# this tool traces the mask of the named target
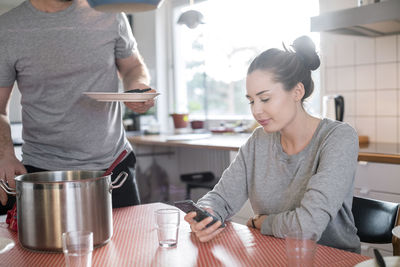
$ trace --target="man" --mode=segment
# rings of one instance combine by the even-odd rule
[[[83,92],[118,92],[119,77],[123,80],[124,90],[148,88],[149,80],[147,69],[140,56],[126,16],[122,14],[98,12],[90,8],[85,0],[27,0],[16,8],[0,16],[0,179],[5,180],[11,187],[15,186],[14,177],[21,174],[47,170],[92,170],[107,169],[125,148],[131,153],[115,168],[112,180],[122,171],[126,171],[130,176],[121,188],[113,190],[113,207],[118,207],[139,204],[140,200],[134,174],[135,158],[130,145],[126,138],[122,122],[122,105],[117,102],[98,102],[83,94]],[[7,106],[15,80],[21,93],[23,133],[23,159],[22,163],[15,157],[7,114]],[[154,100],[141,103],[124,103],[127,107],[136,112],[143,113],[154,105]],[[1,189],[0,198],[3,205],[7,202],[7,196]]]

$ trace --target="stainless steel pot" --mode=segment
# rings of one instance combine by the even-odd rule
[[[93,232],[94,246],[100,246],[106,243],[111,239],[113,232],[111,193],[113,189],[121,187],[129,174],[124,172],[120,173],[114,182],[111,182],[111,175],[103,176],[104,171],[56,171],[54,172],[43,172],[20,175],[15,178],[17,188],[11,189],[3,180],[0,186],[9,194],[16,195],[17,205],[18,239],[23,247],[34,250],[47,251],[62,251],[62,244],[61,237],[63,232],[78,230],[87,230]]]

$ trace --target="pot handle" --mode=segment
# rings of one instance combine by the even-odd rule
[[[3,180],[1,178],[0,182],[0,186],[7,194],[12,195],[16,195],[16,191],[15,188],[13,188],[9,187],[7,183]]]
[[[110,192],[114,189],[118,188],[122,186],[126,180],[128,176],[129,175],[125,172],[121,172],[113,182],[111,182],[110,187]],[[122,176],[124,176],[122,180],[116,185],[115,184],[119,181]]]

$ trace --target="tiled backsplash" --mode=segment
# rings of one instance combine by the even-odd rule
[[[322,63],[321,70],[322,76],[321,95],[340,94],[344,96],[345,104],[344,120],[357,129],[359,135],[368,135],[371,142],[400,143],[400,35],[394,35],[375,38],[321,33],[321,53]],[[357,6],[357,0],[320,0],[320,12],[323,13]]]
[[[321,37],[322,79],[322,95],[337,94],[343,95],[345,99],[345,112],[344,120],[354,126],[360,135],[367,135],[372,142],[400,143],[400,39],[400,35],[394,35],[374,38],[323,33]]]

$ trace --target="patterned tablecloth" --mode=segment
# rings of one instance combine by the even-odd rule
[[[159,248],[153,213],[157,208],[170,207],[161,203],[143,205],[117,209],[113,210],[114,228],[114,234],[111,241],[105,246],[95,249],[93,253],[93,266],[196,266],[286,266],[285,247],[285,240],[261,235],[260,231],[235,223],[227,223],[226,229],[214,239],[207,243],[201,243],[190,231],[189,225],[182,219],[179,234],[178,246],[174,248]],[[26,250],[19,245],[17,234],[7,229],[5,223],[0,226],[0,236],[14,239],[17,244],[13,249],[0,255],[0,266],[65,266],[63,253],[40,253]],[[324,246],[318,246],[315,258],[315,266],[351,266],[368,259],[368,257]]]

